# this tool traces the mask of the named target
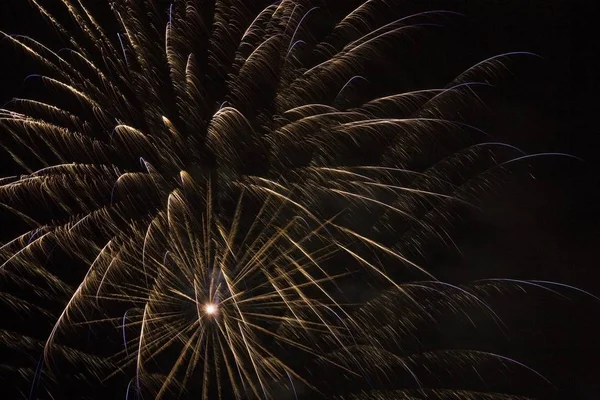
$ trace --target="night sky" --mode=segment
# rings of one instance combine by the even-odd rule
[[[408,56],[416,66],[407,69],[407,79],[417,87],[441,87],[463,70],[483,59],[503,52],[524,51],[535,53],[541,57],[529,57],[512,64],[496,94],[487,102],[490,112],[479,124],[498,140],[513,144],[529,153],[558,152],[578,156],[583,162],[560,156],[540,158],[518,167],[508,180],[495,191],[482,197],[480,205],[484,211],[473,226],[486,225],[482,229],[465,227],[457,231],[455,240],[460,252],[441,251],[432,257],[440,271],[451,271],[446,278],[450,281],[460,279],[460,270],[479,267],[483,276],[547,280],[572,285],[600,296],[600,275],[597,252],[600,244],[600,156],[600,143],[597,119],[600,62],[597,53],[598,45],[592,37],[597,21],[592,12],[595,0],[504,0],[406,1],[407,14],[419,10],[440,8],[460,12],[465,16],[450,19],[446,27],[430,36],[429,54],[422,54],[417,47]],[[552,395],[558,399],[596,399],[600,390],[600,302],[578,292],[566,290],[569,300],[538,291],[539,295],[503,301],[498,307],[510,328],[510,341],[498,339],[497,352],[517,359],[545,374],[559,389]],[[36,64],[24,58],[4,41],[0,43],[0,105],[13,98],[39,92],[38,83],[23,78],[36,71]],[[49,31],[24,0],[3,0],[0,5],[0,30],[9,33],[23,33],[45,41]],[[0,159],[0,176],[14,172],[10,163]],[[50,43],[60,48],[60,42],[50,39]],[[443,345],[444,337],[435,338]]]

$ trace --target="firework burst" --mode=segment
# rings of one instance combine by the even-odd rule
[[[392,1],[369,1],[346,5],[343,11],[328,1],[251,2],[178,0],[166,7],[155,0],[109,2],[114,18],[101,23],[85,1],[55,1],[71,18],[63,24],[43,1],[30,2],[67,41],[69,50],[56,51],[29,37],[4,35],[6,40],[41,64],[48,73],[38,76],[54,100],[14,99],[0,114],[1,146],[24,173],[0,179],[0,206],[19,232],[1,244],[0,257],[3,285],[2,302],[21,317],[39,320],[39,327],[29,336],[3,330],[2,345],[18,359],[3,368],[23,398],[95,397],[89,388],[109,381],[126,398],[287,398],[322,395],[327,398],[509,398],[499,394],[481,394],[471,385],[441,389],[434,381],[452,369],[451,379],[471,380],[472,375],[515,367],[535,376],[536,372],[509,358],[475,350],[423,350],[415,344],[423,325],[435,325],[440,318],[483,311],[491,323],[503,324],[484,300],[508,282],[483,281],[460,287],[441,282],[418,262],[426,242],[432,239],[452,244],[448,229],[457,214],[507,163],[525,156],[516,147],[489,141],[486,134],[458,118],[457,110],[478,101],[476,94],[516,53],[493,57],[469,69],[444,88],[373,94],[372,78],[392,61],[387,53],[453,15],[440,10],[401,17]],[[528,283],[513,282],[513,290]]]

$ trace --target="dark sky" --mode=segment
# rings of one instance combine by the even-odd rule
[[[439,83],[428,81],[427,68],[447,69],[435,79],[450,78],[483,58],[509,51],[528,51],[540,55],[541,59],[529,60],[509,74],[503,94],[490,105],[501,118],[495,119],[491,131],[501,141],[507,141],[529,152],[562,152],[581,157],[583,163],[555,157],[532,163],[530,171],[537,179],[530,179],[528,173],[514,179],[498,193],[482,200],[488,221],[496,229],[482,237],[465,232],[456,239],[463,253],[461,259],[444,261],[458,265],[484,265],[493,275],[529,279],[537,278],[561,282],[587,290],[600,296],[600,272],[598,266],[598,248],[600,244],[600,156],[600,143],[597,119],[600,66],[593,32],[598,23],[593,11],[595,0],[462,0],[458,1],[417,1],[419,9],[440,8],[462,12],[466,16],[451,23],[453,33],[436,36],[441,50],[446,43],[452,48],[438,64],[422,67],[423,86]],[[561,391],[557,398],[574,399],[594,399],[600,391],[600,322],[600,302],[569,291],[571,301],[547,300],[504,305],[517,331],[533,319],[537,329],[524,328],[500,353],[513,355],[544,371]],[[35,70],[35,64],[24,60],[5,43],[0,43],[0,104],[31,90],[23,78]],[[26,33],[34,37],[47,33],[24,0],[3,0],[0,4],[0,30],[10,33]]]

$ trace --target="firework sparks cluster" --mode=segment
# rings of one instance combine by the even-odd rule
[[[425,243],[432,240],[453,245],[447,229],[475,195],[492,183],[504,164],[525,156],[517,148],[491,141],[486,134],[458,117],[458,108],[478,102],[476,93],[517,54],[497,56],[468,69],[445,87],[373,95],[373,76],[386,61],[386,53],[453,15],[435,10],[403,17],[394,1],[350,2],[342,13],[334,2],[306,0],[277,2],[176,0],[166,6],[155,0],[109,2],[114,18],[104,23],[97,18],[86,1],[54,1],[71,19],[63,23],[42,0],[29,0],[67,42],[68,50],[57,51],[30,37],[5,35],[3,39],[36,61],[46,73],[36,77],[55,101],[16,98],[0,114],[1,146],[24,173],[0,179],[0,208],[17,233],[1,245],[2,303],[14,316],[36,324],[2,331],[0,344],[15,359],[1,368],[21,398],[68,398],[95,397],[94,388],[110,384],[124,398],[308,398],[381,399],[427,398],[496,399],[514,398],[492,388],[488,395],[468,383],[486,373],[517,369],[544,380],[518,361],[483,351],[428,348],[419,343],[424,331],[447,317],[467,318],[475,310],[501,329],[503,323],[484,300],[503,286],[494,280],[455,286],[441,281],[421,264]],[[464,387],[440,387],[442,379],[467,382]]]

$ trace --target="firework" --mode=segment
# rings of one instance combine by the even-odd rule
[[[423,325],[435,325],[439,318],[482,310],[491,323],[503,324],[484,300],[500,286],[494,280],[459,286],[443,283],[417,261],[428,239],[451,243],[448,228],[475,194],[489,185],[505,163],[524,156],[516,147],[490,142],[485,133],[458,118],[457,109],[479,101],[474,93],[518,54],[501,55],[475,65],[443,88],[373,94],[373,77],[394,60],[385,54],[452,15],[438,10],[403,17],[391,1],[362,1],[342,12],[326,1],[283,1],[272,4],[241,1],[175,1],[167,7],[154,0],[109,2],[114,18],[101,23],[84,1],[56,1],[72,18],[65,26],[40,0],[30,2],[67,41],[69,51],[56,51],[29,37],[4,35],[6,40],[37,61],[48,73],[38,76],[55,102],[16,98],[0,115],[3,148],[24,173],[0,180],[0,208],[20,223],[0,251],[4,303],[20,317],[40,321],[33,334],[3,330],[2,345],[19,359],[4,368],[23,398],[96,397],[92,388],[108,384],[126,398],[289,398],[321,395],[327,398],[509,398],[498,394],[482,395],[472,386],[437,390],[435,380],[460,378],[467,382],[480,373],[518,368],[542,381],[536,372],[508,357],[480,351],[424,350],[415,344]],[[455,374],[441,378],[450,367]]]

